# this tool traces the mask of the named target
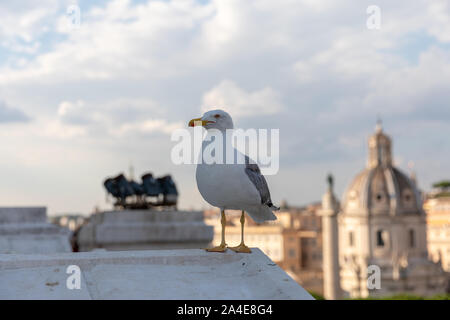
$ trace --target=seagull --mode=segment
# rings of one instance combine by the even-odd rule
[[[205,249],[209,252],[225,252],[228,246],[225,241],[225,227],[226,223],[225,210],[242,210],[240,221],[241,225],[241,243],[235,247],[228,247],[233,251],[241,253],[251,253],[251,249],[244,244],[244,234],[245,212],[249,214],[255,222],[260,223],[265,221],[278,219],[272,212],[279,209],[273,205],[267,183],[257,164],[248,157],[231,146],[231,135],[227,135],[225,131],[234,129],[233,121],[230,115],[222,110],[212,110],[207,112],[200,118],[192,119],[189,123],[189,127],[202,126],[208,131],[202,143],[201,158],[205,150],[213,140],[212,136],[216,137],[219,131],[223,139],[223,159],[226,159],[226,151],[231,149],[234,155],[242,156],[245,160],[243,164],[238,163],[228,164],[225,160],[221,163],[201,161],[197,164],[196,175],[197,187],[204,200],[211,205],[219,208],[221,212],[221,222],[222,230],[220,246]]]

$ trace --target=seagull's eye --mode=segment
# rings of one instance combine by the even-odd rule
[[[216,118],[216,119],[221,117],[219,116],[221,115],[217,114],[213,116]]]

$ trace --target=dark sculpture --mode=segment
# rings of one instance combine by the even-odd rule
[[[163,199],[163,203],[165,203],[169,205],[176,205],[177,200],[178,196],[178,192],[174,182],[171,177],[172,176],[168,175],[157,179],[158,183],[161,187],[162,189]]]
[[[147,195],[151,197],[153,196],[157,196],[163,192],[161,187],[157,180],[155,179],[151,173],[147,173],[142,176],[142,184],[144,191]]]
[[[119,175],[113,178],[109,178],[105,180],[104,185],[108,192],[114,196],[118,201],[118,202],[123,203],[125,202],[126,198],[134,194],[134,191],[132,186],[127,180],[123,174],[119,174]]]
[[[142,184],[132,180],[128,181],[122,173],[113,178],[107,178],[104,182],[104,186],[108,193],[108,195],[112,195],[116,200],[114,204],[115,208],[132,209],[148,209],[157,206],[177,206],[178,192],[175,184],[171,176],[168,175],[155,179],[151,173],[146,173],[141,177]]]
[[[329,190],[333,190],[334,182],[334,178],[332,174],[330,173],[329,175],[328,173],[327,180],[329,188]]]

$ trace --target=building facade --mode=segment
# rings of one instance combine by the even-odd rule
[[[441,264],[443,268],[446,272],[450,272],[450,187],[445,188],[439,188],[427,195],[427,198],[424,204],[424,208],[427,214],[427,229],[428,249],[431,259],[436,262]]]
[[[440,265],[428,259],[426,216],[422,206],[422,199],[414,182],[393,165],[391,139],[383,131],[379,123],[375,132],[369,139],[369,154],[366,168],[355,177],[345,193],[337,219],[338,235],[338,250],[340,287],[333,290],[342,292],[342,297],[384,296],[396,293],[407,293],[427,296],[445,292],[446,276]],[[378,272],[380,285],[370,286],[367,279],[371,271]],[[326,280],[335,277],[336,270],[324,267]],[[328,256],[325,260],[332,261],[335,248],[323,248]]]
[[[284,260],[278,264],[300,284],[307,289],[318,294],[323,294],[322,250],[322,222],[317,213],[320,208],[320,204],[313,204],[300,208],[291,208],[287,207],[283,209],[277,215],[283,225],[283,234]]]

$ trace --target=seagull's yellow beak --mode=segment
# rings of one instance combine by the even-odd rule
[[[204,126],[209,123],[214,123],[211,121],[206,121],[201,119],[203,118],[196,118],[191,120],[190,120],[188,125],[190,126],[188,127],[200,126]]]

